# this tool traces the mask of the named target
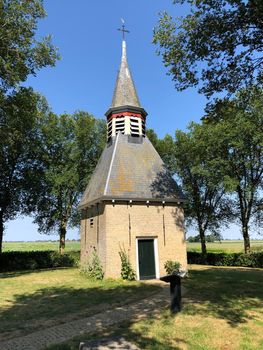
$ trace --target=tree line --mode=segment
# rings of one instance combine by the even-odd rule
[[[104,121],[95,118],[87,112],[79,111],[73,114],[55,115],[49,108],[44,98],[29,88],[21,88],[9,95],[1,106],[0,157],[1,170],[0,175],[0,244],[2,243],[4,224],[21,214],[32,215],[41,233],[47,233],[58,232],[60,240],[60,252],[64,251],[67,226],[75,227],[79,222],[77,206],[97,162],[106,140],[106,126]]]
[[[73,114],[64,114],[59,116],[53,113],[45,98],[31,88],[23,85],[29,75],[35,75],[39,69],[49,66],[54,66],[59,57],[58,49],[54,46],[49,35],[36,41],[36,33],[38,21],[46,16],[41,0],[24,1],[16,0],[0,0],[0,7],[0,180],[0,253],[2,249],[2,243],[5,224],[19,215],[32,215],[41,233],[59,232],[60,241],[60,252],[64,252],[66,231],[68,226],[76,226],[79,221],[77,209],[77,205],[96,164],[106,140],[106,126],[104,121],[95,118],[86,111],[78,111]]]
[[[201,124],[191,123],[187,132],[177,131],[174,138],[168,136],[163,140],[158,140],[154,134],[153,139],[157,142],[156,146],[173,172],[177,174],[188,197],[186,212],[188,220],[196,223],[201,240],[202,252],[206,252],[205,237],[206,233],[215,231],[232,221],[238,221],[242,229],[245,253],[250,251],[249,232],[253,225],[259,229],[262,222],[262,184],[263,162],[262,156],[263,136],[263,97],[262,88],[263,76],[262,72],[263,62],[263,2],[259,0],[172,0],[176,8],[183,4],[188,11],[184,16],[176,17],[166,12],[160,13],[159,22],[155,28],[153,41],[156,45],[178,92],[191,87],[197,87],[199,92],[205,95],[209,101]]]
[[[173,136],[168,135],[160,140],[153,130],[148,130],[147,134],[167,166],[180,183],[187,197],[187,202],[185,210],[187,222],[196,225],[200,236],[202,252],[206,253],[206,238],[208,234],[218,235],[219,230],[233,222],[239,222],[244,240],[244,250],[249,253],[251,228],[259,229],[262,222],[263,161],[262,157],[263,135],[263,119],[262,58],[262,1],[201,0],[197,2],[189,1],[191,12],[181,19],[174,19],[166,13],[162,15],[154,33],[154,40],[178,90],[201,84],[200,92],[211,98],[213,94],[226,92],[225,97],[210,99],[201,122],[190,124],[185,132],[177,130]],[[77,205],[97,162],[106,140],[106,123],[94,117],[84,110],[70,114],[57,115],[53,113],[45,98],[31,88],[22,86],[30,74],[35,75],[41,67],[54,66],[59,57],[58,49],[52,44],[50,36],[36,40],[37,21],[46,16],[41,0],[24,1],[16,0],[0,0],[0,248],[1,252],[5,224],[19,215],[32,215],[42,233],[58,232],[60,239],[60,252],[64,251],[67,227],[79,225]],[[175,1],[176,6],[187,1]]]
[[[187,222],[196,226],[200,237],[202,252],[206,254],[206,234],[217,234],[230,224],[234,222],[240,225],[244,241],[244,249],[247,254],[250,249],[250,232],[261,232],[263,203],[262,193],[263,187],[263,90],[254,87],[253,89],[244,89],[231,99],[218,100],[214,105],[210,105],[201,123],[191,123],[185,133],[178,129],[173,137],[169,135],[159,140],[153,130],[148,130],[147,134],[169,169],[177,178],[182,187],[187,199],[185,211]]]

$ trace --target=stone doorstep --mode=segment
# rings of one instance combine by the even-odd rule
[[[81,342],[79,346],[79,350],[116,350],[140,350],[137,346],[127,341],[122,337],[115,337],[111,338],[107,338],[89,341],[87,342]]]

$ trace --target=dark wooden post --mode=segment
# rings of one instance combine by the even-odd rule
[[[167,283],[170,283],[170,287],[171,305],[171,311],[172,313],[176,313],[180,311],[181,309],[181,276],[178,274],[170,274],[172,275],[167,275],[160,278],[160,280],[161,280]]]

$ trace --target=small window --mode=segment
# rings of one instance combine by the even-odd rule
[[[94,223],[94,219],[92,218],[90,218],[90,227],[93,227]]]

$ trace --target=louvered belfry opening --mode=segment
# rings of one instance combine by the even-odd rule
[[[132,136],[133,137],[145,137],[146,111],[141,106],[139,100],[132,77],[127,60],[126,47],[126,43],[123,39],[122,44],[122,55],[121,62],[115,86],[111,107],[106,113],[107,121],[107,136],[108,142],[119,133]]]

